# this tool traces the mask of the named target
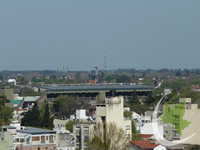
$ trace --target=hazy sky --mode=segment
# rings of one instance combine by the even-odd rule
[[[0,0],[0,70],[23,70],[60,69],[64,66],[68,66],[70,70],[92,70],[94,65],[98,65],[102,70],[104,66],[104,51],[106,51],[107,59],[107,69],[130,68],[143,69],[150,68],[154,69],[165,68],[200,68],[200,1],[198,0],[109,0],[11,0]]]

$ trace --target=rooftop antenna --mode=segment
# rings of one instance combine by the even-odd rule
[[[66,70],[67,73],[69,69],[67,65]]]
[[[63,65],[62,72],[65,72],[65,69]]]
[[[95,70],[95,83],[99,82],[98,81],[98,66],[94,66]]]
[[[104,69],[106,73],[106,60],[107,62],[106,57],[106,52],[104,52]]]

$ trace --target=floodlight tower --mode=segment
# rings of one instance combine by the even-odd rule
[[[99,82],[98,81],[98,66],[94,66],[95,70],[95,83]]]

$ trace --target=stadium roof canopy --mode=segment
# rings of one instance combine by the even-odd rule
[[[116,90],[137,90],[135,91],[140,90],[152,90],[153,88],[153,86],[141,85],[78,85],[80,86],[76,85],[72,86],[73,85],[67,86],[62,86],[56,85],[58,86],[44,86],[39,88],[45,89],[47,92],[60,91],[99,91]]]

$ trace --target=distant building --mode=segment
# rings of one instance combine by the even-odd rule
[[[191,85],[191,89],[194,91],[198,91],[199,93],[200,89],[200,86],[198,85]]]
[[[33,108],[34,102],[36,102],[36,100],[41,96],[26,96],[25,98],[24,96],[22,108],[25,109],[27,109],[28,110]]]
[[[152,123],[153,112],[151,111],[147,111],[146,110],[145,115],[140,115],[134,112],[132,116],[132,117],[135,121],[136,129],[139,133],[146,135],[150,135],[154,134],[153,130]],[[163,125],[161,120],[159,118],[158,120],[158,127],[161,134],[162,136],[163,134]]]
[[[1,86],[0,89],[0,95],[5,95],[6,96],[8,100],[13,100],[14,98],[14,89],[9,87],[10,86]]]
[[[171,89],[164,89],[163,93],[165,96],[171,93]]]
[[[8,83],[9,83],[16,86],[17,82],[16,83],[16,79],[8,79]]]

